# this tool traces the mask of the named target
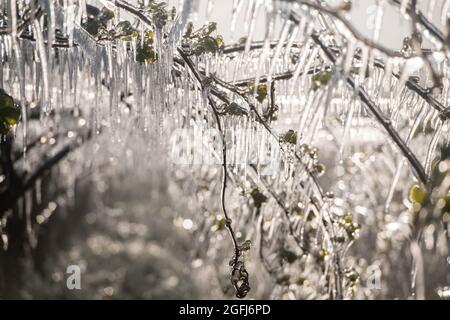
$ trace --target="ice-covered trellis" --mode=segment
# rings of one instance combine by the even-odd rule
[[[244,21],[245,36],[235,43],[226,43],[214,23],[194,26],[190,21],[199,6],[199,0],[182,0],[170,5],[157,1],[91,0],[1,0],[0,5],[0,112],[1,148],[0,207],[1,259],[9,259],[33,250],[40,225],[45,224],[60,201],[71,201],[77,177],[90,170],[99,173],[109,166],[144,172],[147,166],[161,165],[179,194],[189,199],[189,214],[197,240],[193,247],[206,262],[216,266],[226,294],[229,285],[240,299],[262,286],[248,270],[258,264],[270,275],[271,283],[266,285],[274,298],[309,298],[324,299],[406,297],[422,298],[449,295],[449,245],[447,229],[450,222],[449,140],[449,107],[450,1],[377,0],[375,26],[371,37],[362,34],[349,18],[352,1],[252,0],[233,0],[230,28],[234,31],[239,20]],[[384,11],[394,8],[411,27],[411,34],[394,51],[380,42]],[[261,16],[265,17],[263,42],[254,40]],[[214,10],[214,0],[208,0],[208,11]]]

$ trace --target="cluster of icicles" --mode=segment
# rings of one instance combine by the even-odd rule
[[[246,36],[239,44],[226,46],[222,53],[192,56],[193,65],[205,79],[213,79],[211,84],[199,83],[185,63],[175,64],[187,21],[198,7],[198,1],[180,1],[176,18],[163,28],[154,30],[158,61],[152,64],[135,62],[134,42],[115,41],[98,43],[82,26],[87,4],[99,7],[106,6],[114,11],[116,23],[122,20],[138,21],[143,33],[147,26],[139,17],[115,4],[127,1],[1,1],[0,10],[11,13],[10,31],[0,34],[0,86],[22,106],[22,120],[16,131],[16,144],[23,147],[24,156],[19,165],[31,169],[45,155],[52,155],[65,146],[90,141],[73,152],[73,161],[60,176],[68,189],[84,168],[103,165],[113,157],[117,166],[128,166],[136,170],[155,161],[167,161],[172,182],[180,184],[188,197],[198,241],[205,260],[220,266],[218,276],[226,278],[226,264],[234,253],[224,227],[231,222],[239,244],[251,239],[251,249],[241,251],[248,266],[253,292],[263,287],[251,271],[263,266],[272,279],[272,297],[293,298],[374,298],[387,292],[356,289],[366,287],[367,269],[384,265],[395,266],[395,258],[382,255],[386,246],[378,247],[378,235],[386,233],[386,228],[408,229],[408,221],[404,219],[402,203],[405,190],[415,179],[410,167],[396,145],[387,141],[388,135],[345,81],[347,73],[355,76],[357,88],[363,88],[423,165],[428,174],[439,143],[448,138],[448,125],[428,103],[404,85],[409,77],[423,74],[423,65],[400,59],[385,58],[383,69],[374,66],[375,53],[346,33],[335,35],[333,42],[344,51],[334,66],[311,36],[321,30],[316,13],[291,1],[234,0],[231,27],[234,31],[238,18],[246,19]],[[219,200],[223,185],[219,163],[223,161],[220,147],[211,151],[211,158],[219,159],[214,165],[173,157],[180,154],[172,151],[174,132],[188,132],[186,136],[218,127],[209,100],[215,88],[214,77],[244,90],[251,80],[256,88],[262,83],[274,88],[275,95],[259,101],[252,95],[248,100],[225,86],[219,87],[219,92],[242,108],[244,115],[221,115],[222,130],[230,135],[227,152],[228,182],[224,196],[231,221],[225,222]],[[16,19],[16,12],[38,5],[43,14],[25,27],[29,37],[22,37],[21,21]],[[437,100],[446,105],[449,89],[448,60],[442,59],[436,62],[444,76],[444,87]],[[261,11],[266,17],[265,40],[257,43],[253,39]],[[265,114],[271,103],[277,107],[277,119],[263,124],[255,114]],[[311,76],[332,69],[330,82],[315,84]],[[183,154],[191,154],[213,142],[208,140],[189,144]],[[369,244],[351,247],[358,237],[347,228],[362,225],[359,242]],[[269,154],[264,164],[252,162],[261,148]],[[36,138],[42,145],[39,150],[26,151],[26,146]],[[284,141],[279,137],[289,130],[295,131],[295,139]],[[321,177],[317,169],[320,162],[325,162],[326,174]],[[66,45],[54,45],[63,34]],[[329,34],[321,38],[329,44]]]

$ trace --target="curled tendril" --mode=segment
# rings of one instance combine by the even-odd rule
[[[236,261],[236,263],[233,263],[232,267],[231,276],[231,282],[235,289],[235,293],[236,297],[241,299],[246,297],[247,293],[251,290],[249,283],[249,275],[245,267],[245,264],[241,261]]]
[[[230,262],[230,266],[232,267],[231,274],[230,278],[231,282],[235,289],[235,296],[240,299],[245,298],[251,288],[249,282],[249,275],[245,267],[245,263],[244,262],[242,253],[249,250],[251,244],[250,240],[246,240],[245,242],[236,249],[236,253]]]

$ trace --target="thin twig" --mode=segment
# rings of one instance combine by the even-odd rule
[[[379,107],[371,99],[368,93],[361,87],[356,85],[355,81],[352,76],[348,75],[346,79],[347,84],[357,93],[361,100],[367,107],[368,109],[375,118],[382,126],[409,162],[418,178],[422,183],[426,184],[427,180],[427,176],[422,165],[411,150],[402,139],[392,125],[391,121],[385,117]],[[330,61],[335,65],[337,58],[334,52],[329,49],[327,45],[324,44],[317,33],[313,33],[311,37],[314,41],[322,50]]]
[[[216,122],[217,128],[220,133],[222,142],[222,178],[221,201],[222,210],[225,220],[225,225],[230,235],[234,247],[233,266],[233,270],[232,274],[238,270],[238,263],[241,253],[234,230],[233,229],[231,219],[227,212],[226,205],[226,193],[228,172],[227,167],[227,153],[225,137],[220,120],[220,116],[213,100],[208,93],[208,101],[213,113]],[[209,89],[205,87],[202,77],[195,67],[192,61],[182,49],[178,48],[178,52],[196,79],[200,88],[204,91]],[[239,288],[236,283],[233,283],[238,297],[244,297],[239,293]]]
[[[254,112],[258,122],[262,124],[266,131],[277,140],[281,151],[286,152],[282,144],[278,135],[276,134],[251,102],[244,91],[243,91],[232,84],[226,82],[216,77],[214,77],[215,82],[226,89],[227,89],[240,96],[247,104],[252,112]],[[300,156],[295,150],[294,152],[294,156],[307,172],[320,196],[320,202],[323,202],[323,193],[322,189],[315,176],[308,167],[302,160]],[[315,198],[311,197],[311,201],[314,205],[319,212],[322,205]],[[306,187],[301,183],[302,188]]]
[[[260,180],[264,187],[270,194],[280,208],[283,212],[288,222],[289,230],[290,235],[292,236],[296,243],[303,252],[306,253],[308,252],[307,248],[303,245],[301,237],[299,237],[296,235],[291,222],[290,221],[290,217],[291,213],[289,209],[285,206],[280,198],[275,192],[273,189],[268,186],[266,182],[261,179]],[[257,175],[258,173],[257,169],[255,165],[251,164],[250,166],[254,171]]]
[[[363,43],[369,47],[376,49],[381,52],[391,57],[403,57],[403,55],[399,52],[391,49],[366,37],[362,34],[342,15],[341,11],[331,8],[327,6],[320,5],[306,0],[299,0],[298,2],[303,5],[305,5],[320,12],[322,12],[332,16],[342,22],[345,26],[353,35],[357,40]]]
[[[426,17],[420,10],[416,10],[416,17],[417,15],[416,23],[420,25],[424,28],[437,40],[445,47],[448,49],[450,44],[446,43],[446,42],[444,34],[440,31],[440,29],[431,22]],[[398,0],[390,0],[390,2],[394,4],[398,7],[400,8],[402,5],[402,1]],[[406,7],[407,14],[411,16],[412,14],[412,7],[409,3]]]
[[[422,49],[421,44],[422,39],[415,39],[421,43],[417,44],[420,46],[419,50],[423,61],[424,61],[428,68],[431,73],[433,82],[433,89],[436,88],[442,88],[442,81],[441,76],[438,75],[436,70],[435,69],[435,68],[431,62],[428,55],[425,54]],[[417,29],[417,22],[419,19],[417,12],[418,8],[417,7],[417,0],[412,0],[411,3],[411,9],[410,11],[412,28],[413,32],[413,37],[417,36],[420,33]],[[419,37],[422,37],[421,33]],[[411,40],[414,41],[414,39]]]

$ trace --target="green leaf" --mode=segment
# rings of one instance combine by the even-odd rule
[[[189,55],[195,55],[199,56],[203,54],[212,53],[212,54],[216,53],[223,48],[224,44],[222,36],[214,37],[210,35],[216,30],[216,23],[212,22],[204,26],[197,31],[193,32],[193,24],[189,21],[186,31],[184,35],[184,42],[183,46],[188,47],[187,51]]]
[[[292,213],[299,216],[303,216],[304,214],[304,210],[297,204],[295,205],[294,205],[292,209]]]
[[[330,71],[320,71],[320,72],[312,76],[312,89],[315,90],[328,84],[329,81],[331,80],[332,74]]]
[[[0,134],[7,134],[11,129],[15,125],[19,122],[21,114],[20,108],[14,105],[14,101],[12,97],[7,94],[3,89],[0,89]]]
[[[259,84],[257,88],[256,89],[256,99],[262,104],[267,97],[268,93],[267,86],[266,84]],[[246,85],[249,89],[249,93],[252,94],[254,93],[256,85],[254,82],[250,82]]]
[[[317,258],[320,261],[324,261],[327,257],[328,255],[329,257],[329,252],[325,248],[321,248],[318,253]]]
[[[297,259],[298,257],[296,253],[287,249],[282,249],[280,253],[281,257],[290,264],[294,263]]]
[[[298,277],[295,283],[298,285],[302,285],[306,283],[308,279],[305,277],[302,276]]]
[[[347,215],[343,217],[345,218],[343,219],[345,224],[349,224],[353,222],[353,217],[351,215]]]
[[[281,135],[280,138],[281,141],[284,142],[288,143],[293,144],[295,145],[297,142],[297,133],[293,130],[292,129],[287,132]]]
[[[224,229],[226,225],[226,221],[225,218],[220,218],[222,219],[216,219],[213,226],[213,230],[215,231],[219,231]]]
[[[193,32],[193,24],[192,22],[188,22],[187,24],[186,31],[184,37],[186,38],[190,38]]]
[[[450,213],[450,194],[447,193],[440,201],[439,199],[438,205],[441,204],[440,206],[441,208],[441,214],[443,215],[446,213]]]
[[[426,190],[418,185],[414,185],[410,188],[409,193],[409,199],[412,203],[416,203],[418,204],[423,205],[426,199],[427,195]]]
[[[254,202],[256,208],[260,209],[263,203],[266,203],[268,199],[265,195],[260,192],[258,188],[254,187],[256,188],[253,188],[250,194]]]
[[[120,21],[116,26],[110,33],[113,38],[120,39],[124,41],[130,41],[134,38],[138,37],[139,35],[138,31],[134,28],[132,26],[130,22],[128,21]]]
[[[346,277],[349,281],[354,283],[355,282],[359,279],[359,273],[355,270],[353,268],[349,268],[345,270],[345,275]]]
[[[342,224],[346,232],[349,239],[351,240],[355,240],[358,236],[358,234],[361,228],[361,226],[353,221],[353,217],[349,214],[345,216],[344,216]]]
[[[352,1],[350,0],[344,0],[340,6],[339,5],[338,10],[343,12],[347,12],[351,11],[352,7]]]
[[[110,20],[114,18],[114,12],[110,10],[105,7],[103,7],[98,15],[94,17],[90,18],[83,24],[83,28],[90,34],[95,37],[97,37],[100,33],[104,34],[107,34],[106,29],[107,25]]]
[[[217,24],[214,22],[209,22],[209,23],[205,25],[194,33],[193,36],[196,37],[206,37],[211,36],[211,35],[217,28]]]
[[[233,102],[232,103],[226,106],[223,113],[234,116],[239,116],[248,115],[248,114],[247,110],[238,105],[237,103]]]
[[[249,251],[251,247],[251,240],[247,240],[239,246],[239,250],[242,251]]]
[[[218,35],[215,39],[216,44],[219,49],[223,48],[224,46],[224,41],[222,36]]]
[[[217,52],[218,48],[215,38],[208,36],[204,38],[203,39],[201,43],[201,44],[203,48],[203,52],[206,53],[213,53]]]
[[[267,85],[265,84],[259,84],[257,90],[257,94],[256,99],[261,103],[263,103],[266,98],[268,93],[267,89]]]
[[[136,59],[137,61],[142,63],[151,64],[155,63],[158,59],[158,55],[153,45],[154,41],[153,39],[154,35],[154,33],[150,31],[148,31],[145,35],[144,40],[142,44],[139,40],[138,43],[136,54]]]
[[[322,176],[325,172],[326,168],[324,164],[319,163],[314,165],[314,169],[315,173],[319,176]]]
[[[210,34],[217,30],[217,24],[214,22],[210,22],[207,26],[207,35],[212,35]]]
[[[166,2],[161,2],[151,1],[146,5],[143,4],[145,3],[141,3],[141,8],[146,14],[150,15],[155,25],[159,28],[163,28],[167,23],[170,16],[173,20],[176,14],[174,6],[170,11],[167,9],[168,5]]]

